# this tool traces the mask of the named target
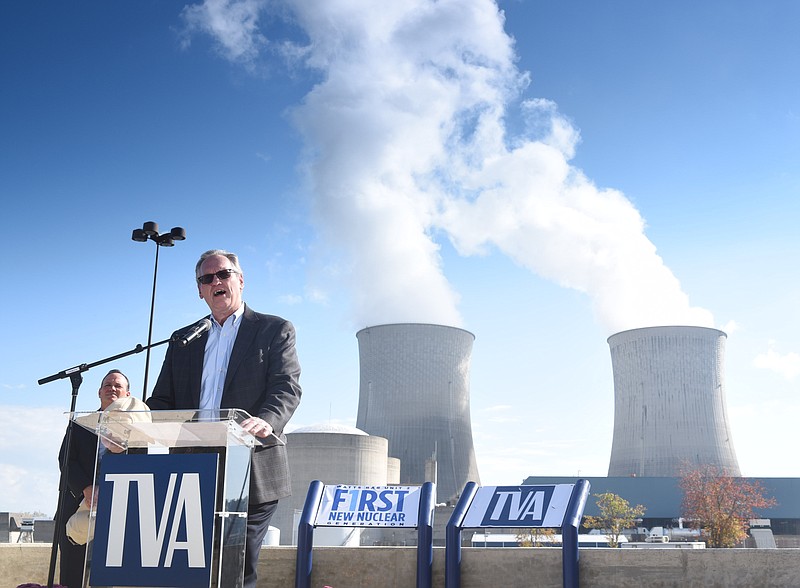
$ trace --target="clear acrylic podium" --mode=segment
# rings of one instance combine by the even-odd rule
[[[83,586],[206,586],[236,588],[242,587],[251,455],[254,447],[263,443],[282,443],[278,438],[257,439],[242,428],[240,423],[251,416],[243,410],[224,409],[215,411],[127,411],[71,413],[74,423],[97,434],[98,471],[95,475],[95,486],[99,488],[97,503],[92,505]],[[201,475],[193,473],[191,464],[198,460],[210,465]],[[213,521],[211,528],[197,520],[201,509],[213,509],[203,511],[203,521]],[[128,473],[103,473],[114,467]],[[186,573],[180,572],[180,562],[189,567]],[[162,480],[169,480],[166,493]]]

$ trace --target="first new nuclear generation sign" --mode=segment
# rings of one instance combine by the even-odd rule
[[[418,523],[418,513],[421,487],[414,486],[325,485],[320,507],[314,522],[314,526],[343,527],[416,527]]]

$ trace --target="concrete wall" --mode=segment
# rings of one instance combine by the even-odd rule
[[[657,550],[585,549],[581,551],[580,571],[582,588],[641,588],[645,586],[649,588],[797,588],[800,584],[800,549]],[[327,585],[336,588],[415,588],[415,548],[385,547],[359,548],[319,548],[314,550],[312,586],[318,588]],[[462,588],[485,588],[489,586],[536,586],[540,588],[562,588],[561,549],[487,548],[465,548],[462,552]],[[13,588],[28,581],[46,584],[51,546],[42,544],[20,545],[0,545],[0,588]],[[261,588],[290,588],[294,586],[296,551],[290,547],[270,547],[263,550],[259,565]],[[439,588],[444,586],[445,553],[443,548],[435,548],[433,586]]]

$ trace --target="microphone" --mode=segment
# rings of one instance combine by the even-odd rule
[[[181,347],[185,347],[198,338],[204,333],[210,329],[212,325],[211,321],[207,318],[204,318],[189,329],[186,333],[181,336],[176,335],[174,339]]]

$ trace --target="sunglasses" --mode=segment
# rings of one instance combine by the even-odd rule
[[[222,281],[226,280],[235,274],[240,273],[233,269],[225,269],[214,273],[205,274],[197,278],[197,280],[200,284],[207,285],[213,282],[215,277],[220,279]]]

